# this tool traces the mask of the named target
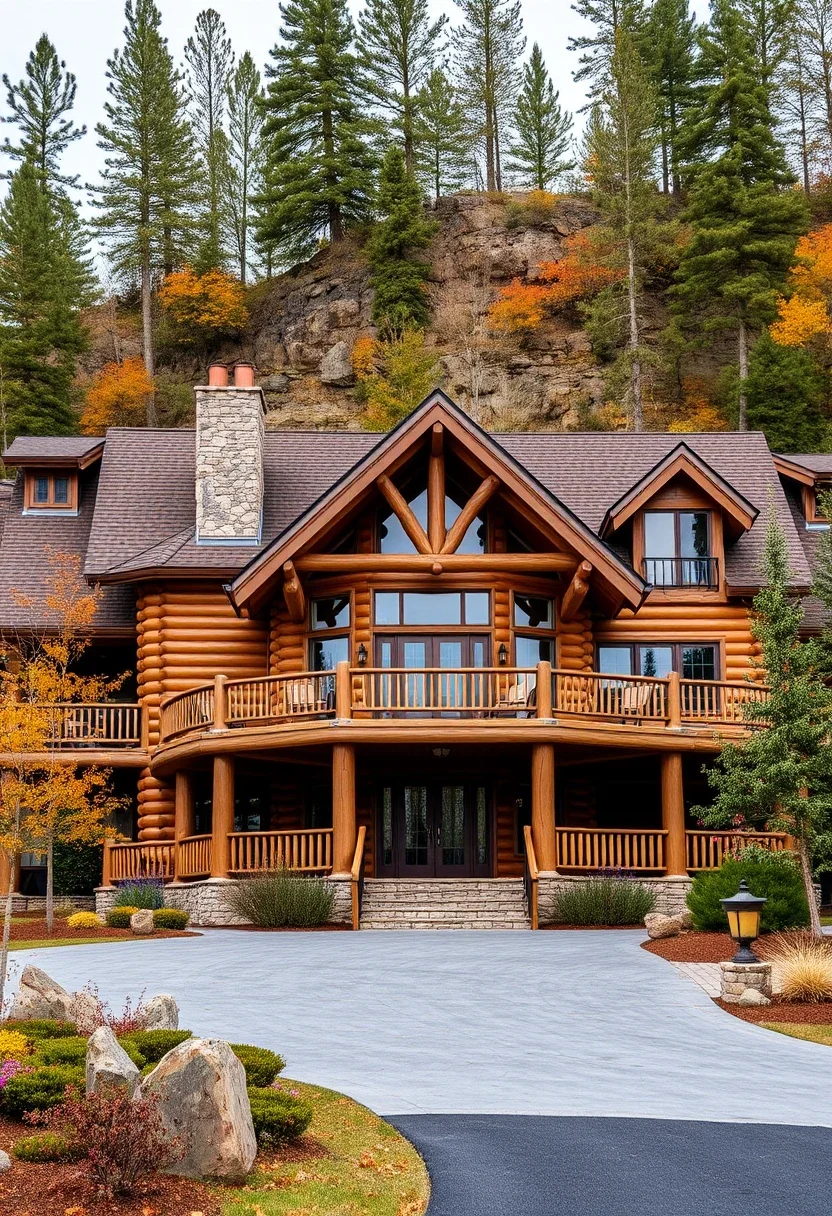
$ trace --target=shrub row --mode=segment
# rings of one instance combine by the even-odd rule
[[[189,922],[189,914],[179,909],[160,907],[153,910],[153,918],[154,928],[165,930],[185,930]],[[109,928],[129,929],[132,915],[140,910],[138,906],[128,905],[119,905],[112,908],[106,915],[106,923]]]

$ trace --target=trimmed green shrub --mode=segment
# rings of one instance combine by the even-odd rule
[[[172,930],[183,930],[187,928],[190,919],[189,914],[179,909],[165,907],[154,910],[153,920],[155,929]]]
[[[557,890],[554,896],[553,919],[559,923],[586,926],[596,925],[602,926],[643,925],[644,917],[655,907],[655,894],[643,884],[626,878],[604,876],[571,882],[565,887]]]
[[[719,901],[737,894],[741,879],[745,879],[751,892],[756,896],[768,899],[761,913],[761,933],[808,926],[809,911],[801,875],[790,854],[767,853],[764,858],[757,850],[739,859],[729,858],[716,871],[704,871],[697,874],[687,898],[687,905],[692,914],[695,928],[706,931],[728,932],[726,914]]]
[[[54,847],[54,887],[56,896],[92,896],[102,879],[103,844],[93,845],[56,841]]]
[[[8,1020],[3,1023],[4,1029],[18,1031],[31,1040],[73,1038],[77,1036],[76,1028],[72,1023],[43,1019],[32,1019],[30,1020]]]
[[[62,1133],[46,1131],[24,1137],[16,1142],[12,1149],[12,1154],[15,1159],[31,1163],[66,1163],[80,1161],[86,1154],[84,1147],[74,1138]]]
[[[281,868],[242,880],[226,894],[227,903],[236,915],[261,927],[310,927],[326,923],[332,911],[334,895],[329,886],[319,878],[303,875]]]
[[[190,1030],[153,1030],[149,1031],[135,1031],[123,1036],[119,1036],[119,1042],[133,1059],[133,1052],[141,1056],[143,1063],[139,1065],[138,1060],[134,1060],[139,1067],[143,1067],[145,1062],[154,1066],[170,1051],[192,1036]]]
[[[106,915],[106,923],[109,928],[129,929],[131,916],[140,909],[133,906],[124,906],[111,909]]]
[[[0,1111],[11,1119],[21,1119],[27,1111],[48,1109],[62,1103],[66,1086],[73,1086],[83,1093],[85,1086],[85,1068],[69,1065],[51,1066],[37,1066],[28,1071],[21,1071],[8,1080],[0,1092]]]
[[[33,1063],[47,1065],[85,1065],[88,1040],[84,1035],[75,1037],[44,1041],[37,1044],[37,1052]],[[141,1070],[147,1059],[134,1042],[120,1040],[124,1049],[135,1065]]]
[[[245,1069],[247,1085],[256,1088],[266,1088],[272,1083],[285,1066],[285,1060],[279,1055],[268,1049],[250,1045],[240,1044],[231,1044],[232,1051],[242,1063]]]
[[[250,1087],[248,1091],[254,1128],[258,1145],[262,1147],[278,1147],[302,1135],[308,1127],[313,1115],[313,1105],[280,1090],[269,1088]]]
[[[135,910],[140,909],[161,909],[164,905],[164,884],[162,880],[157,878],[144,878],[126,882],[118,887],[114,900],[114,907],[131,907]]]

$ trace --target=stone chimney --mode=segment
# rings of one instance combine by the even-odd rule
[[[209,384],[196,388],[196,534],[199,544],[228,545],[258,544],[261,540],[264,476],[263,472],[264,398],[261,388],[253,384],[253,368],[246,363],[235,366],[233,384],[229,384],[228,368],[216,363],[209,370]]]

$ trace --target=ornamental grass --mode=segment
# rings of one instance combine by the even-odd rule
[[[617,926],[642,924],[646,915],[653,910],[655,903],[655,894],[641,883],[623,877],[603,876],[572,882],[567,886],[557,890],[554,897],[553,918],[557,923],[581,926]]]
[[[230,889],[226,898],[231,910],[242,919],[264,928],[312,927],[326,923],[331,915],[334,897],[330,887],[319,878],[298,874],[282,868],[241,880],[237,886]]]
[[[766,957],[776,969],[780,992],[783,999],[791,1002],[814,1003],[832,1001],[832,950],[827,942],[805,933],[784,935],[770,942],[766,950]]]

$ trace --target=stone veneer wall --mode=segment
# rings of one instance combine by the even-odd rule
[[[241,925],[251,923],[234,915],[227,904],[227,892],[232,885],[236,886],[239,880],[212,879],[185,883],[168,883],[165,888],[165,906],[178,908],[189,913],[193,926],[214,927],[229,925]],[[329,879],[328,884],[334,891],[333,909],[328,923],[342,924],[351,922],[351,884],[349,879]],[[97,888],[96,893],[96,911],[103,916],[114,904],[115,888]]]
[[[196,511],[197,539],[201,542],[258,542],[262,536],[264,400],[261,388],[223,387],[197,387],[196,392]]]
[[[654,891],[656,898],[655,911],[667,915],[675,915],[686,909],[686,897],[692,885],[693,879],[686,877],[661,877],[655,878],[648,877],[637,880]],[[577,877],[556,875],[547,876],[541,875],[539,879],[538,898],[539,917],[540,923],[550,923],[554,920],[553,909],[555,893],[572,883],[585,880],[584,876]]]

